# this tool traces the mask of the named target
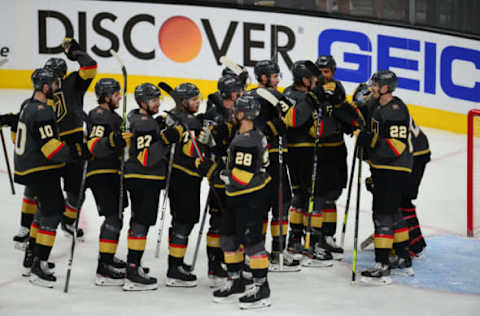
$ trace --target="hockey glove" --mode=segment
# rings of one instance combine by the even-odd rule
[[[78,54],[83,51],[78,43],[75,39],[68,37],[66,37],[63,41],[61,45],[68,59],[72,61],[76,61],[78,58]]]
[[[374,190],[374,182],[372,177],[367,177],[365,180],[366,189],[373,194]]]
[[[169,127],[163,130],[160,134],[162,141],[167,145],[180,141],[184,131],[183,127],[179,124],[179,125]]]
[[[122,132],[122,137],[126,144],[126,146],[130,146],[131,142],[131,137],[132,139],[133,134],[129,132]]]
[[[17,126],[18,120],[18,114],[8,113],[9,114],[0,115],[0,126],[7,126],[12,127],[12,128]]]
[[[205,145],[209,147],[214,147],[216,144],[211,132],[210,128],[206,126],[204,126],[200,132],[199,137],[198,135],[198,140],[200,143]]]
[[[228,170],[224,169],[222,170],[221,170],[219,174],[219,178],[227,185],[231,184],[230,183],[228,172]]]
[[[199,174],[203,177],[205,177],[209,171],[212,166],[213,166],[214,162],[209,159],[204,159],[204,161],[202,163],[199,158],[196,158],[195,161],[195,167],[196,167]]]
[[[118,132],[111,132],[109,135],[109,143],[112,149],[113,148],[124,148],[127,144],[123,137],[122,133]]]
[[[357,140],[359,145],[365,147],[363,148],[367,148],[371,146],[372,140],[374,136],[371,132],[366,130],[362,130],[358,135],[358,140]]]

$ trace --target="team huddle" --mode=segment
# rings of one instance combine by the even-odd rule
[[[66,62],[60,58],[51,58],[31,75],[34,95],[22,103],[19,113],[0,115],[0,125],[10,126],[15,144],[15,182],[25,186],[21,214],[21,229],[14,238],[15,246],[25,251],[23,273],[32,283],[47,287],[55,285],[54,263],[48,261],[55,239],[58,225],[69,234],[81,239],[83,232],[76,223],[86,187],[93,193],[99,216],[103,217],[99,239],[99,252],[95,283],[100,286],[119,285],[126,291],[153,290],[159,288],[157,279],[149,275],[150,269],[141,264],[150,228],[157,223],[161,190],[168,196],[171,219],[168,235],[169,250],[166,286],[175,287],[195,287],[197,279],[192,267],[183,261],[192,229],[200,220],[200,191],[202,179],[206,178],[209,185],[207,204],[210,217],[207,235],[208,277],[213,289],[213,300],[218,303],[238,301],[242,309],[271,306],[268,272],[298,272],[302,267],[327,268],[343,258],[343,241],[337,244],[337,201],[349,179],[345,135],[356,137],[354,156],[369,163],[371,176],[366,179],[366,187],[373,195],[373,213],[374,233],[362,245],[375,244],[375,265],[361,273],[361,282],[378,285],[391,283],[390,273],[413,275],[412,258],[421,257],[425,247],[414,204],[425,167],[431,157],[426,136],[414,122],[402,100],[392,94],[397,86],[397,77],[392,71],[384,70],[375,73],[368,84],[360,84],[353,94],[353,103],[347,102],[343,84],[334,78],[336,64],[333,56],[321,56],[314,62],[307,60],[296,61],[290,69],[294,81],[281,93],[277,88],[282,78],[278,64],[270,59],[256,62],[254,74],[259,87],[247,91],[248,72],[244,67],[227,63],[218,82],[218,91],[208,96],[206,112],[198,114],[202,98],[200,90],[193,83],[183,83],[172,89],[167,85],[144,83],[135,87],[134,95],[138,108],[123,116],[117,113],[122,97],[120,83],[111,78],[102,78],[95,83],[98,105],[86,115],[83,111],[83,97],[96,74],[97,64],[72,38],[66,38],[62,44],[67,58],[79,62],[80,70],[67,74]],[[126,262],[115,256],[123,224],[124,209],[129,205],[131,210],[128,232],[128,252]],[[159,86],[175,100],[175,107],[158,116],[162,93]],[[268,223],[272,238],[269,253],[265,245]]]

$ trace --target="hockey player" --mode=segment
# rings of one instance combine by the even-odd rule
[[[69,145],[78,149],[82,147],[84,142],[83,121],[85,117],[83,110],[83,98],[87,90],[96,74],[97,69],[97,65],[96,61],[80,48],[79,44],[73,38],[65,38],[62,43],[62,47],[68,59],[79,63],[80,69],[67,75],[67,69],[65,61],[59,58],[51,58],[46,62],[45,67],[52,69],[61,80],[61,84],[58,91],[56,91],[53,106],[57,116],[57,123],[59,127],[59,134],[62,140]],[[77,162],[73,164],[67,164],[63,170],[63,188],[66,193],[66,207],[62,221],[62,229],[69,234],[72,234],[73,224],[77,218],[77,211],[76,206],[79,194],[82,173],[80,163]],[[80,228],[77,232],[77,237],[83,237],[83,232]]]
[[[54,57],[48,59],[44,66],[52,70],[60,80],[59,88],[48,102],[52,106],[57,117],[57,123],[61,140],[80,151],[83,144],[83,97],[96,74],[97,64],[87,53],[82,50],[76,41],[71,38],[65,38],[62,44],[65,54],[69,60],[76,61],[80,64],[80,69],[71,73],[67,76],[67,67],[66,63],[63,59]],[[62,221],[62,229],[70,235],[72,232],[73,224],[77,217],[76,205],[80,188],[82,170],[79,162],[73,162],[73,164],[68,163],[62,172],[63,182],[63,188],[66,193],[67,197],[66,207]],[[21,244],[26,242],[28,238],[30,224],[37,209],[37,205],[30,188],[26,187],[25,188],[21,211],[21,227],[19,233],[13,237],[19,248],[24,248]],[[77,237],[82,237],[84,233],[82,229],[77,230]]]
[[[315,189],[318,193],[321,212],[323,221],[322,228],[322,236],[320,236],[320,246],[332,253],[337,260],[343,258],[343,249],[336,244],[334,237],[336,230],[337,217],[336,202],[346,185],[347,179],[347,151],[344,140],[344,133],[352,134],[353,130],[364,126],[364,119],[356,107],[347,102],[344,88],[341,82],[333,78],[336,70],[336,63],[333,57],[329,55],[318,56],[316,64],[321,74],[322,82],[316,88],[316,93],[321,103],[322,114],[320,123],[322,128],[318,151],[317,174],[320,180]]]
[[[260,114],[260,107],[256,99],[251,96],[243,96],[235,101],[234,119],[238,126],[238,130],[228,149],[227,169],[222,171],[220,176],[226,184],[227,208],[222,229],[221,245],[225,255],[229,277],[225,285],[213,293],[214,301],[219,302],[227,301],[245,291],[245,283],[241,275],[244,259],[244,250],[242,244],[245,248],[245,254],[249,256],[249,263],[253,276],[254,284],[239,300],[241,308],[249,309],[270,306],[270,291],[267,278],[268,268],[268,257],[264,247],[262,225],[264,214],[268,210],[271,191],[269,187],[270,177],[266,171],[269,162],[266,137],[254,126],[253,120]]]
[[[208,96],[207,109],[204,118],[204,125],[197,141],[209,147],[212,154],[212,159],[217,164],[216,168],[224,169],[227,156],[227,149],[233,134],[233,127],[231,123],[233,111],[233,104],[237,98],[243,95],[243,91],[242,84],[237,76],[229,75],[224,75],[218,81],[218,91]],[[213,174],[207,173],[201,174],[208,177],[216,192],[210,192],[210,196],[208,200],[210,204],[209,213],[210,213],[209,228],[207,238],[208,276],[211,282],[211,286],[215,287],[223,283],[227,276],[226,272],[222,266],[224,259],[223,252],[220,247],[220,233],[223,214],[222,209],[226,206],[225,185],[218,176],[218,172]],[[211,124],[205,124],[205,122],[211,122]],[[216,200],[220,197],[220,201]]]
[[[25,251],[24,266],[27,267],[31,266],[31,282],[46,287],[53,287],[56,279],[49,267],[48,259],[55,240],[57,227],[61,219],[62,214],[65,209],[65,203],[60,184],[60,173],[66,162],[72,162],[78,160],[82,157],[82,152],[60,141],[56,121],[56,116],[52,108],[47,105],[47,99],[52,97],[58,87],[58,81],[56,76],[50,69],[36,69],[32,75],[32,80],[35,92],[31,98],[24,101],[19,117],[15,146],[14,161],[15,165],[15,182],[25,185],[30,188],[38,203],[39,209],[30,230],[30,242]]]
[[[286,162],[287,148],[286,143],[286,127],[282,121],[281,113],[281,109],[277,109],[271,104],[256,94],[256,89],[248,91],[248,94],[256,97],[261,107],[259,116],[255,120],[255,125],[267,138],[270,161],[267,171],[272,178],[272,183],[271,185],[273,194],[271,200],[270,208],[272,212],[270,227],[272,237],[271,254],[270,262],[272,271],[280,271],[280,253],[283,253],[284,261],[283,271],[299,271],[299,261],[294,259],[292,255],[284,251],[286,247],[286,238],[288,230],[288,210],[290,206],[291,198],[291,191],[287,171],[287,165],[284,163],[280,171],[279,156],[280,146],[284,157]],[[281,79],[280,70],[278,64],[269,60],[263,60],[256,63],[254,69],[255,76],[258,82],[258,88],[270,88],[275,91]],[[279,193],[280,178],[280,172],[282,172],[282,214],[283,218],[280,218]],[[268,222],[268,212],[266,216],[264,231],[266,234],[266,229]],[[280,234],[280,225],[282,225],[282,237]],[[284,138],[282,144],[280,145],[280,138]]]
[[[166,163],[164,158],[168,152],[168,148],[161,139],[160,128],[152,116],[159,111],[161,91],[152,83],[143,83],[135,88],[135,99],[139,107],[128,114],[129,131],[133,134],[129,154],[129,158],[125,164],[125,187],[129,191],[132,213],[128,237],[127,274],[123,289],[127,291],[151,290],[158,289],[157,279],[148,275],[146,270],[141,265],[141,260],[145,250],[148,231],[150,227],[156,223],[160,191],[164,186],[166,175]],[[173,127],[166,132],[171,142],[177,141],[183,131],[181,127]],[[121,137],[117,136],[118,141],[122,144]]]
[[[299,256],[305,254],[309,260],[301,264],[308,266],[328,267],[332,265],[330,261],[332,257],[331,253],[323,248],[319,244],[322,231],[322,214],[318,202],[314,203],[312,214],[307,214],[307,207],[309,196],[316,193],[311,191],[315,140],[317,136],[315,123],[318,118],[320,105],[313,92],[317,84],[320,74],[316,66],[311,61],[301,60],[294,63],[292,67],[293,84],[285,89],[284,94],[286,98],[292,100],[286,113],[284,119],[287,129],[287,139],[289,152],[288,163],[294,196],[290,210],[290,233],[288,243],[288,251]],[[312,246],[308,251],[303,250],[302,239],[304,232],[304,226],[307,226],[309,215],[312,234],[311,242]]]
[[[375,263],[373,267],[362,272],[361,282],[378,285],[391,284],[389,257],[392,246],[399,258],[399,269],[412,276],[411,259],[407,249],[409,237],[408,228],[400,212],[403,192],[407,189],[407,180],[413,164],[413,158],[409,144],[410,132],[409,128],[411,119],[407,107],[400,98],[391,95],[397,86],[397,77],[392,71],[379,71],[372,76],[371,84],[372,97],[365,112],[367,119],[367,127],[358,134],[358,142],[365,152],[367,161],[370,165],[373,183],[373,218],[375,229]]]
[[[195,164],[196,153],[192,142],[188,133],[195,133],[190,137],[197,137],[202,127],[202,123],[194,114],[198,111],[201,100],[201,95],[199,89],[194,85],[190,83],[183,83],[175,88],[175,93],[178,98],[179,103],[173,111],[167,116],[167,121],[176,121],[187,129],[190,129],[183,136],[176,148],[171,173],[171,180],[169,190],[169,199],[172,218],[170,230],[168,266],[167,277],[167,286],[178,287],[192,287],[196,286],[196,276],[188,271],[184,265],[183,261],[188,243],[188,238],[193,228],[194,224],[198,223],[200,214],[200,188],[202,177],[197,171]],[[167,139],[164,143],[170,143]]]
[[[126,267],[125,263],[114,257],[123,224],[122,220],[119,216],[120,159],[124,148],[130,140],[131,133],[121,133],[122,118],[114,111],[119,107],[119,102],[121,98],[120,85],[116,80],[109,78],[102,78],[95,84],[95,92],[99,105],[89,112],[87,125],[88,145],[92,158],[88,163],[87,176],[87,186],[92,190],[100,217],[104,215],[104,220],[100,229],[99,244],[99,257],[95,285],[123,285]]]
[[[237,66],[243,71],[241,73],[237,75],[237,74],[230,69],[231,68],[225,67],[222,71],[222,77],[225,76],[233,76],[238,78],[241,83],[242,87],[242,90],[246,90],[247,86],[249,82],[249,74],[247,70],[244,66],[240,65]]]

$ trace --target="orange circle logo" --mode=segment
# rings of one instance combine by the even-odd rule
[[[176,62],[181,63],[187,62],[192,60],[199,54],[202,43],[202,39],[200,31],[197,25],[189,18],[182,16],[176,16],[168,19],[160,28],[158,38],[161,50],[170,59]]]

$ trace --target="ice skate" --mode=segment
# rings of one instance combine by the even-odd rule
[[[334,260],[339,260],[339,261],[343,260],[343,255],[344,251],[341,247],[337,245],[335,239],[331,236],[326,236],[323,238],[321,238],[321,247],[327,251],[331,254]]]
[[[166,285],[170,287],[193,287],[197,286],[197,279],[195,275],[185,270],[184,265],[176,267],[169,267],[167,274],[167,280]]]
[[[396,256],[391,256],[389,257],[391,273],[392,275],[396,275],[409,276],[411,277],[415,275],[412,265],[412,259],[410,258],[402,258],[395,255]]]
[[[233,303],[246,291],[245,284],[245,280],[239,276],[233,279],[229,277],[223,285],[218,289],[213,292],[213,301],[217,303]]]
[[[152,277],[145,273],[143,268],[141,266],[137,266],[133,264],[127,265],[127,273],[124,285],[123,286],[123,291],[133,291],[156,290],[158,287],[158,283],[156,278]]]
[[[14,248],[18,250],[25,250],[26,247],[29,239],[29,235],[30,231],[29,228],[21,226],[18,232],[13,238],[14,244]]]
[[[208,263],[208,277],[210,284],[210,288],[217,288],[224,284],[226,282],[227,278],[227,272],[223,267],[220,261],[216,260],[209,260]]]
[[[269,259],[270,263],[269,264],[269,271],[274,272],[296,272],[301,271],[300,261],[295,259],[293,255],[286,251],[282,252],[283,258],[283,267],[281,267],[280,262],[280,254],[278,253],[274,253],[270,254]]]
[[[383,285],[387,285],[392,283],[392,280],[390,276],[390,269],[389,265],[378,262],[376,262],[373,267],[367,270],[361,272],[360,282],[365,285],[374,285],[378,286]]]
[[[120,286],[124,284],[125,278],[125,272],[119,272],[110,264],[108,264],[99,260],[97,268],[96,275],[95,285],[100,286]]]
[[[239,305],[240,309],[258,309],[267,307],[271,306],[270,295],[270,291],[268,281],[265,280],[262,284],[256,283],[255,282],[255,286],[248,290],[244,295],[239,298]]]
[[[321,268],[329,267],[333,266],[333,257],[330,252],[322,248],[317,244],[312,248],[304,250],[304,254],[305,258],[302,262],[302,267]]]
[[[56,281],[56,277],[54,276],[53,271],[49,269],[48,262],[39,260],[39,258],[34,258],[31,270],[31,275],[29,280],[32,284],[40,286],[49,288],[53,288]]]

